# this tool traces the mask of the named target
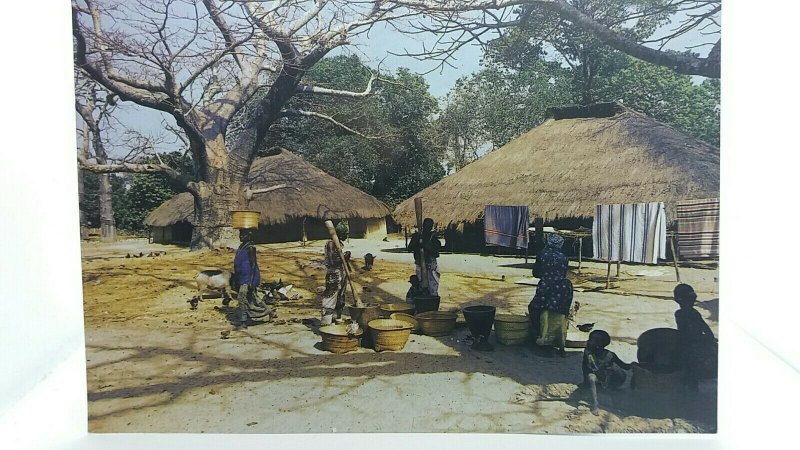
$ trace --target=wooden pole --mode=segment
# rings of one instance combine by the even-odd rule
[[[336,233],[336,231],[332,221],[326,219],[325,225],[328,231],[332,241],[333,241],[341,259],[344,271],[351,289],[356,307],[363,307],[364,305],[360,300],[353,285],[349,270],[342,249],[341,244]]]
[[[674,240],[674,236],[673,235],[670,239],[671,248],[673,256],[673,263],[676,274],[676,278],[678,283],[681,283],[681,280],[679,272],[678,263],[678,255],[676,251]]]
[[[422,200],[421,196],[414,199],[418,233],[420,237],[420,241],[422,244],[423,217]],[[427,265],[425,259],[424,249],[420,247],[420,253],[421,283],[423,288],[429,292],[429,281],[427,269]]]
[[[621,260],[618,260],[616,266],[616,276],[619,277],[620,275],[620,270]]]
[[[302,235],[301,238],[302,242],[302,246],[305,247],[307,243],[307,242],[306,221],[307,217],[303,217],[302,222],[302,232],[301,230]]]
[[[535,240],[536,244],[534,250],[536,254],[544,247],[544,243],[543,218],[539,217],[534,218],[535,236]]]
[[[610,281],[611,265],[611,261],[609,258],[608,262],[607,271],[607,276],[606,289],[609,289],[610,285]]]
[[[580,237],[578,238],[579,244],[579,258],[578,273],[581,273],[582,259],[582,237]]]

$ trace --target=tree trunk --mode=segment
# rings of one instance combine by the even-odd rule
[[[112,206],[112,188],[109,174],[102,174],[100,177],[100,199],[101,215],[100,219],[101,225],[101,240],[104,242],[113,242],[117,240],[117,236],[115,224],[114,214]]]
[[[83,209],[80,204],[83,199],[85,189],[84,186],[84,178],[83,171],[78,167],[78,181],[79,203],[79,216],[80,238],[82,240],[88,239],[88,229],[86,221],[85,213]]]
[[[208,180],[197,182],[194,197],[194,211],[193,230],[191,244],[192,250],[207,248],[215,249],[228,247],[237,248],[239,242],[238,231],[231,227],[230,211],[248,208],[244,193],[246,179],[249,171],[249,165],[233,160],[232,156],[233,152],[228,153],[220,139],[214,139],[206,144],[206,153],[209,162],[207,175]]]
[[[236,196],[229,193],[220,192],[219,185],[203,185],[199,196],[195,196],[195,211],[191,244],[192,250],[207,248],[214,248],[237,247],[238,241],[238,234],[231,226],[230,211],[240,209],[240,201]]]
[[[78,181],[79,203],[79,216],[80,238],[82,240],[88,239],[89,231],[86,219],[86,215],[81,205],[84,200],[85,185],[84,176],[84,172],[78,165]],[[89,155],[90,136],[88,126],[85,121],[83,127],[83,139],[81,149],[81,155],[84,159],[88,159]]]

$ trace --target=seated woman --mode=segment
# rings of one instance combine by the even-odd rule
[[[694,306],[697,296],[693,288],[686,284],[679,284],[674,290],[674,298],[681,308],[674,313],[678,331],[677,336],[675,360],[679,367],[685,370],[685,381],[690,390],[697,390],[697,384],[700,379],[717,378],[717,358],[718,346],[717,341],[711,329]]]
[[[699,379],[717,378],[717,339],[698,311],[694,307],[697,297],[692,287],[686,284],[680,284],[674,290],[674,299],[681,306],[675,313],[677,329],[667,328],[658,328],[645,331],[637,341],[637,358],[641,367],[653,373],[669,373],[684,370],[684,382],[689,389],[696,390]]]

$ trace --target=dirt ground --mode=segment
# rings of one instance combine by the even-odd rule
[[[494,352],[473,351],[463,324],[450,336],[437,338],[413,334],[403,351],[377,353],[367,348],[341,355],[321,351],[314,327],[301,319],[318,319],[319,292],[324,284],[321,241],[303,247],[295,243],[257,246],[263,280],[294,284],[289,300],[280,303],[278,320],[232,332],[233,307],[223,307],[219,298],[208,298],[192,311],[187,302],[195,293],[194,278],[200,269],[232,267],[232,251],[189,252],[187,248],[152,244],[140,238],[109,244],[85,241],[82,247],[90,432],[287,433],[338,432],[468,432],[555,433],[628,432],[716,432],[716,382],[703,383],[699,396],[680,391],[624,390],[602,394],[600,416],[590,414],[584,393],[578,389],[582,349],[569,349],[566,358],[541,358],[524,346],[501,346],[492,339]],[[582,306],[575,323],[596,322],[595,329],[605,329],[613,336],[610,348],[626,361],[636,360],[635,340],[640,333],[654,327],[674,327],[675,303],[670,299],[676,276],[671,266],[624,265],[609,290],[605,290],[606,265],[584,261],[580,275],[573,260],[571,274],[575,287],[575,298]],[[500,313],[525,314],[536,286],[516,282],[535,281],[521,258],[444,253],[440,259],[442,309],[449,310],[473,304],[494,304]],[[367,250],[378,256],[372,272],[357,271],[354,277],[357,290],[371,303],[403,301],[414,258],[402,251],[403,239],[392,238],[389,242],[354,240],[346,244],[359,267]],[[681,281],[693,284],[699,296],[698,308],[716,333],[718,318],[717,269],[699,266],[681,268]],[[571,326],[569,340],[585,340],[587,335]],[[154,251],[167,251],[163,256],[147,256]]]

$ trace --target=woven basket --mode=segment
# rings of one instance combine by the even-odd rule
[[[364,331],[360,329],[353,335],[348,334],[346,325],[329,325],[320,328],[319,331],[322,338],[322,348],[333,353],[346,353],[358,349],[360,338]]]
[[[231,219],[232,227],[241,229],[244,228],[258,228],[260,216],[260,212],[256,211],[239,210],[235,211],[231,211]]]
[[[392,313],[389,318],[394,320],[398,320],[403,321],[410,323],[414,327],[411,331],[418,334],[420,330],[418,321],[412,315],[404,313]]]
[[[516,345],[523,344],[527,339],[529,335],[530,322],[528,317],[521,315],[499,314],[495,316],[494,326],[497,342],[503,345]]]
[[[450,334],[454,328],[456,323],[457,314],[453,313],[433,311],[430,311],[415,315],[415,319],[418,321],[422,334],[430,336],[445,336]]]
[[[369,322],[369,328],[373,338],[375,350],[380,352],[385,350],[398,351],[403,349],[408,339],[412,329],[412,325],[407,322],[389,319],[376,319]]]
[[[413,314],[414,306],[406,303],[388,303],[380,306],[380,309],[384,318],[390,318],[392,313],[398,313]]]

